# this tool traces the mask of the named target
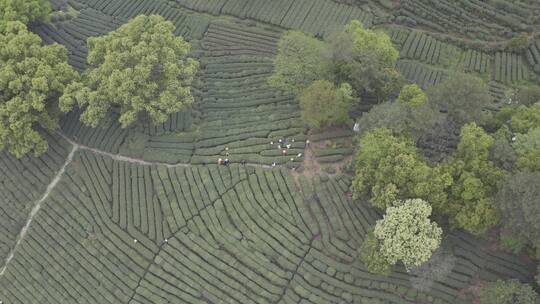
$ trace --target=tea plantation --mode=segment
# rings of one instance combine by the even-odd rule
[[[388,277],[369,272],[359,257],[360,246],[382,214],[366,201],[353,201],[351,194],[352,175],[349,167],[354,150],[354,132],[338,128],[315,134],[301,120],[299,105],[294,95],[275,89],[268,83],[281,34],[288,30],[300,30],[321,38],[332,36],[352,20],[359,20],[367,27],[385,31],[399,52],[396,68],[409,83],[428,89],[446,79],[452,72],[460,71],[476,75],[487,81],[495,109],[503,103],[506,90],[516,84],[540,83],[540,38],[535,37],[525,50],[514,51],[504,47],[510,32],[538,31],[539,1],[510,1],[448,0],[349,0],[53,0],[50,21],[28,25],[31,31],[39,35],[45,44],[60,43],[68,49],[68,62],[80,73],[87,68],[87,38],[110,33],[135,16],[157,14],[172,22],[179,34],[192,44],[191,54],[201,63],[193,84],[194,106],[182,112],[171,114],[164,124],[140,123],[121,129],[116,114],[93,129],[79,121],[79,109],[61,116],[59,132],[46,134],[50,149],[38,158],[31,155],[18,159],[7,152],[0,152],[0,304],[61,303],[115,304],[180,303],[356,303],[467,304],[481,282],[514,278],[526,283],[533,282],[537,267],[530,258],[501,249],[488,239],[477,237],[458,229],[446,233],[443,246],[456,258],[450,270],[424,291],[413,287],[416,277],[398,264]],[[231,160],[228,166],[218,165],[218,158]],[[312,169],[306,163],[316,163]]]

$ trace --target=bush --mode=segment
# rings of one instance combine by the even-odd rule
[[[527,284],[522,284],[517,280],[514,279],[505,281],[499,280],[489,283],[480,293],[480,304],[535,304],[538,298],[538,296],[531,286]]]

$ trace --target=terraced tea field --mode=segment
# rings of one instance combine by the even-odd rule
[[[113,119],[93,130],[80,124],[77,111],[62,117],[60,133],[49,135],[49,152],[39,158],[28,157],[18,160],[6,153],[0,153],[0,261],[0,304],[57,303],[133,303],[415,303],[452,304],[467,303],[465,296],[477,281],[516,278],[526,282],[533,281],[534,265],[520,257],[492,248],[492,244],[457,230],[443,240],[456,259],[451,272],[426,291],[413,289],[414,276],[401,267],[385,278],[368,272],[358,257],[359,245],[380,215],[365,202],[352,203],[350,193],[351,176],[341,170],[328,174],[301,170],[308,149],[318,164],[343,164],[353,152],[348,131],[311,136],[300,118],[298,104],[294,97],[271,88],[267,83],[280,34],[287,29],[298,29],[325,37],[355,18],[371,28],[385,9],[377,0],[366,6],[349,5],[330,0],[176,0],[58,0],[54,7],[68,5],[78,12],[75,16],[33,27],[46,43],[59,42],[69,49],[69,63],[82,72],[86,66],[86,38],[109,32],[138,14],[159,14],[176,24],[177,32],[193,43],[193,54],[202,62],[195,84],[195,106],[188,111],[172,115],[161,125],[142,124],[123,130]],[[397,67],[408,80],[427,88],[446,78],[448,71],[458,69],[483,75],[490,80],[495,100],[507,84],[534,79],[538,74],[540,41],[521,54],[500,51],[491,53],[451,43],[435,35],[440,26],[424,18],[419,28],[380,24],[401,52]],[[438,1],[445,10],[435,11],[429,1],[404,1],[399,14],[413,18],[424,13],[439,17],[452,9],[451,1]],[[476,17],[458,11],[444,15],[445,24],[457,31],[464,25],[475,26]],[[477,30],[487,35],[499,29],[495,23],[486,23]],[[285,156],[277,146],[281,138],[292,143]],[[529,22],[523,9],[511,15],[521,23]],[[230,166],[217,166],[217,158],[230,158]],[[482,15],[503,18],[487,7]],[[478,7],[483,1],[469,1]],[[329,140],[338,146],[324,145]],[[305,145],[309,138],[313,146]]]

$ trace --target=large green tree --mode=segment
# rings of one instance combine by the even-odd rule
[[[434,222],[429,219],[432,209],[428,202],[419,199],[408,199],[410,200],[394,202],[394,206],[387,208],[383,219],[377,221],[375,226],[374,233],[375,238],[380,242],[378,252],[392,265],[401,261],[408,270],[415,266],[419,266],[423,263],[429,260],[432,254],[440,245],[442,233],[442,229]]]
[[[275,87],[291,93],[298,94],[315,80],[332,80],[330,54],[328,45],[324,42],[308,34],[298,31],[289,31],[282,35],[278,44],[278,55],[273,59],[274,69],[273,73],[269,79],[269,83]]]
[[[428,132],[433,129],[434,125],[443,118],[440,112],[435,110],[428,104],[426,95],[417,85],[407,85],[402,88],[397,102],[385,102],[375,105],[367,112],[362,114],[358,122],[360,127],[360,134],[376,128],[387,128],[391,130],[396,134],[402,134],[407,135],[416,140]]]
[[[333,65],[338,81],[350,83],[359,96],[366,94],[375,96],[380,99],[384,99],[398,92],[402,84],[402,78],[395,68],[398,56],[398,51],[394,48],[390,39],[384,32],[368,30],[363,27],[361,22],[357,20],[353,20],[346,26],[344,30],[331,39]]]
[[[68,84],[77,79],[78,75],[67,62],[67,50],[62,46],[57,44],[42,46],[40,37],[29,32],[24,24],[20,22],[8,22],[0,32],[0,150],[7,149],[17,157],[21,157],[30,152],[36,155],[44,153],[48,147],[47,143],[40,133],[45,130],[52,131],[59,127],[58,122],[59,113],[58,108],[58,99]]]
[[[51,7],[50,0],[0,0],[0,27],[2,22],[13,21],[19,21],[26,24],[28,23],[32,23],[46,20],[51,12]]]
[[[499,216],[494,206],[493,197],[497,190],[498,182],[504,177],[504,172],[496,167],[489,159],[489,149],[495,140],[481,128],[474,123],[463,125],[460,136],[460,142],[456,152],[445,165],[445,171],[452,176],[454,181],[450,189],[449,206],[444,209],[449,216],[452,224],[457,227],[462,228],[474,234],[481,234],[498,223]]]
[[[480,293],[480,304],[533,304],[537,303],[538,295],[530,285],[522,283],[515,279],[505,281],[499,280],[487,284],[487,286],[482,289]]]
[[[360,140],[358,153],[356,157],[356,173],[352,184],[353,196],[356,200],[367,195],[374,206],[383,209],[387,208],[392,202],[402,199],[421,198],[428,201],[437,209],[442,208],[446,205],[447,197],[445,189],[451,184],[452,180],[449,174],[442,174],[440,168],[432,168],[419,157],[413,141],[405,137],[393,135],[389,129],[379,128],[366,133]]]
[[[337,87],[331,82],[324,80],[317,80],[303,90],[299,97],[299,102],[301,110],[301,117],[310,127],[317,128],[345,123],[349,120],[349,110],[352,104],[352,91],[351,86],[345,83]]]
[[[148,115],[154,123],[165,122],[169,114],[181,111],[193,103],[191,85],[198,68],[198,62],[189,56],[190,44],[174,34],[175,27],[172,23],[157,15],[146,16],[140,15],[118,29],[104,36],[88,39],[88,68],[84,74],[82,81],[69,86],[60,100],[61,109],[66,112],[75,104],[84,109],[80,119],[87,125],[96,127],[113,107],[119,107],[120,114],[119,121],[124,128],[130,125],[143,115]]]
[[[517,167],[522,170],[536,171],[540,171],[540,123],[537,128],[531,129],[525,134],[519,134],[516,139],[515,148],[517,156]]]
[[[496,195],[496,204],[500,211],[501,215],[501,227],[504,234],[515,242],[524,245],[528,244],[534,247],[540,247],[540,172],[519,172],[514,175],[507,177],[501,185]]]
[[[486,121],[489,116],[484,109],[489,106],[492,100],[487,87],[483,80],[470,74],[458,73],[454,73],[442,82],[428,90],[428,94],[430,102],[439,109],[446,111],[451,119],[459,126],[471,122],[475,122],[482,123]]]

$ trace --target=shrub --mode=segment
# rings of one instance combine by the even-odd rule
[[[505,281],[499,280],[489,283],[480,293],[480,304],[535,304],[538,296],[530,285],[520,283],[518,280],[512,279]]]

